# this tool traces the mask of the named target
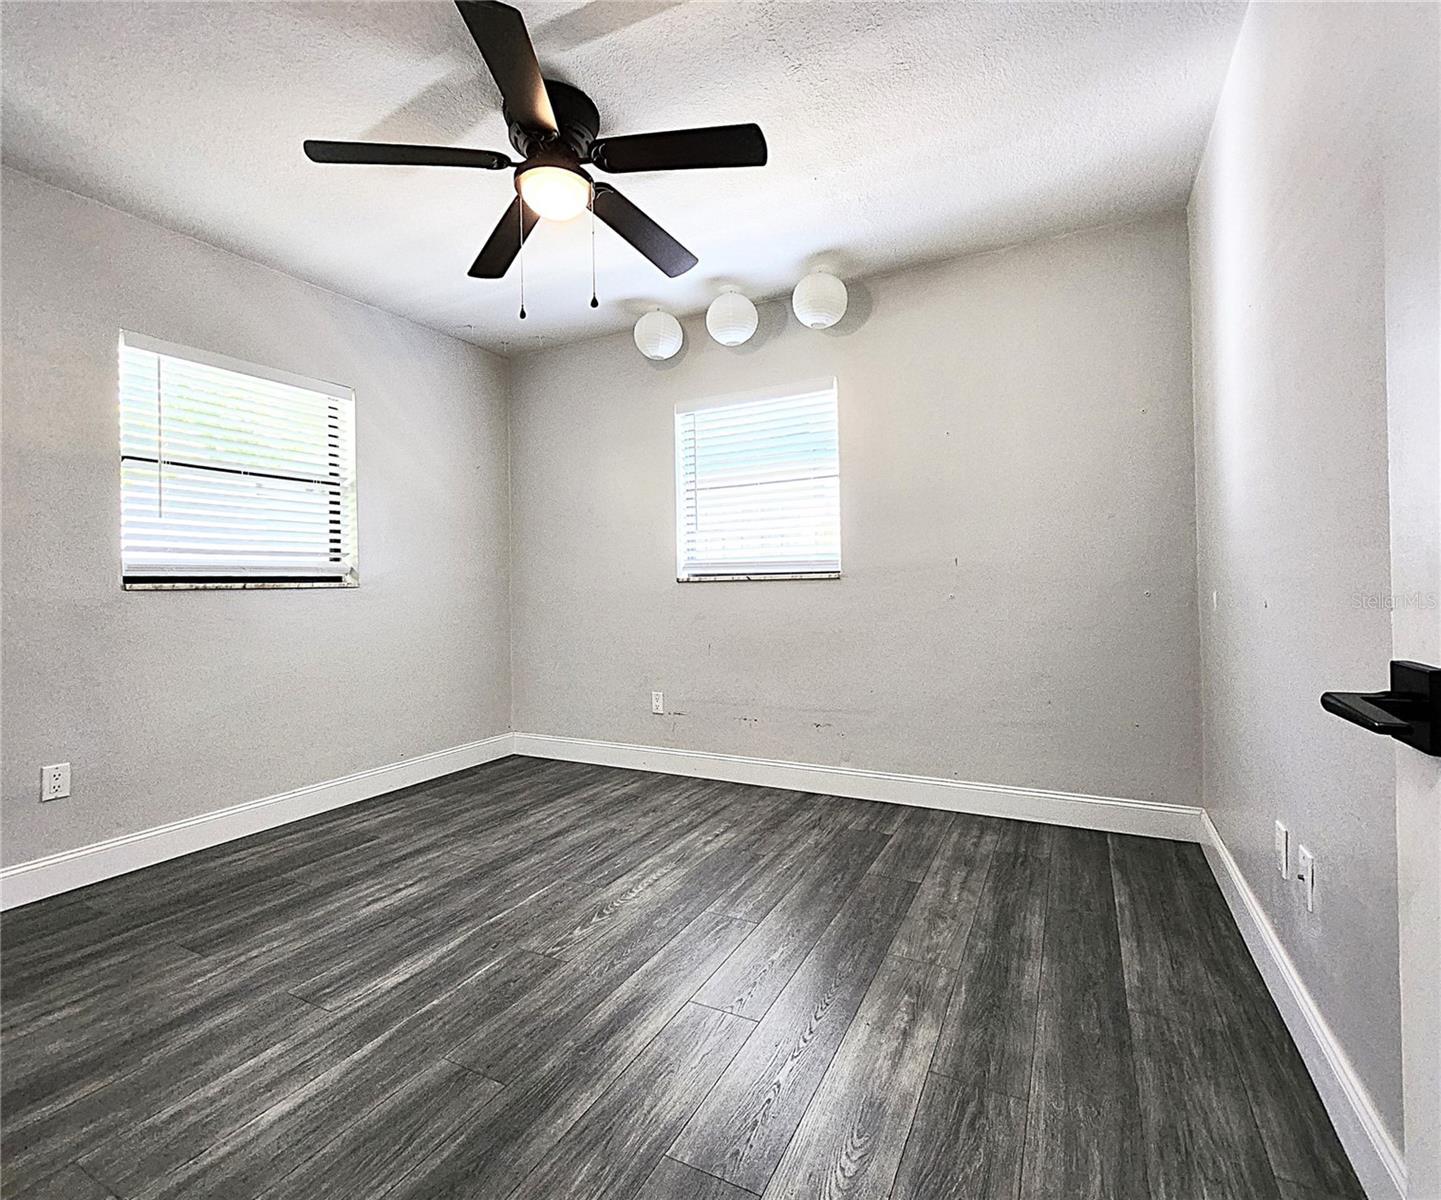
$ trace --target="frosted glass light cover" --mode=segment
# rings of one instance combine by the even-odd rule
[[[518,178],[520,192],[527,206],[540,216],[554,221],[566,221],[576,216],[587,208],[590,200],[591,187],[585,177],[566,169],[547,164],[524,171]]]
[[[837,323],[846,311],[848,296],[844,283],[834,276],[823,272],[815,272],[804,277],[795,288],[793,295],[793,310],[802,324],[815,329],[829,328]]]
[[[681,348],[683,341],[683,331],[680,322],[671,314],[659,310],[645,313],[637,322],[634,329],[634,339],[637,347],[644,356],[655,361],[665,360],[674,356]]]
[[[724,346],[733,347],[744,343],[754,334],[758,323],[758,315],[755,306],[747,297],[735,292],[726,292],[718,296],[710,305],[706,314],[706,326],[713,339]]]

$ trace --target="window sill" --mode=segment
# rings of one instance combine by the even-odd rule
[[[189,580],[141,579],[122,579],[122,591],[218,590],[305,589],[350,589],[359,587],[358,577],[349,579],[287,580],[258,579],[252,580]]]
[[[841,571],[832,572],[806,572],[681,576],[677,576],[677,583],[753,582],[770,581],[837,580],[841,578]]]

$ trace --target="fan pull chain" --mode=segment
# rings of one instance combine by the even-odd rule
[[[525,230],[525,205],[521,200],[517,205],[519,229],[519,248],[518,255],[520,262],[520,298],[519,319],[526,320],[526,313],[524,297],[525,285],[524,252]]]
[[[598,308],[598,299],[596,293],[596,269],[595,236],[594,191],[592,187],[588,206],[590,211],[590,222],[592,270],[592,296],[589,303],[591,308]]]

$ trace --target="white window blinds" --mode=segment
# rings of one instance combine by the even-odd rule
[[[120,451],[122,486],[122,578],[126,587],[354,585],[357,581],[354,426],[354,395],[347,389],[171,345],[128,332],[121,335],[119,358]]]
[[[679,405],[676,412],[678,578],[682,580],[832,575],[840,573],[839,470],[836,384],[834,379],[793,389]]]

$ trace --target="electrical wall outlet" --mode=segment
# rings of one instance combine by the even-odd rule
[[[1315,906],[1315,872],[1314,857],[1311,851],[1303,845],[1297,845],[1297,873],[1296,878],[1303,883],[1306,905],[1308,912],[1314,912]]]
[[[1278,870],[1282,877],[1288,879],[1290,878],[1289,860],[1289,832],[1282,822],[1278,820],[1275,824],[1275,853]]]
[[[71,791],[71,767],[68,762],[41,767],[41,803],[67,797]]]
[[[663,693],[662,691],[653,691],[651,694],[651,710],[653,714],[659,715],[663,715],[665,711]]]

